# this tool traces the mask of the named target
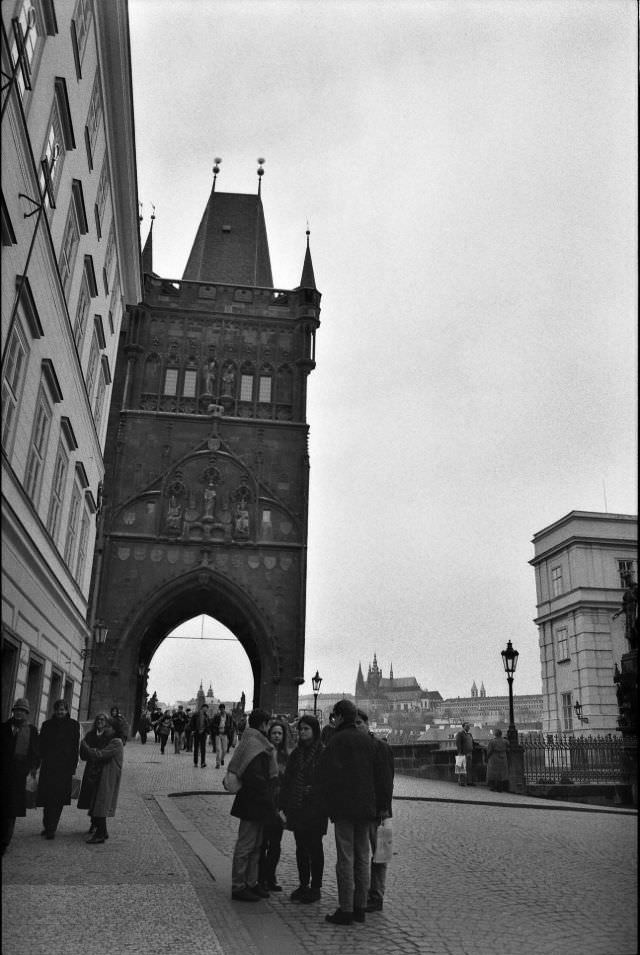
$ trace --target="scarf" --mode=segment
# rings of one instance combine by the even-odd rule
[[[14,728],[16,736],[14,754],[14,758],[25,759],[28,757],[30,744],[30,739],[31,735],[30,730],[30,724],[26,723],[19,727],[14,723]]]
[[[269,774],[270,778],[278,777],[278,767],[275,748],[263,734],[257,729],[248,727],[244,732],[240,742],[234,751],[228,767],[228,771],[240,777],[254,758],[262,753],[267,753],[269,757]]]
[[[305,801],[305,789],[312,785],[317,762],[324,747],[319,739],[314,741],[309,747],[298,745],[291,755],[289,762],[290,783],[289,788],[289,808],[294,809],[301,808]]]

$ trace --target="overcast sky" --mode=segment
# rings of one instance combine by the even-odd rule
[[[154,271],[180,279],[211,189],[213,157],[223,157],[217,188],[233,193],[257,190],[256,157],[266,157],[262,190],[275,286],[287,289],[299,285],[308,220],[316,282],[323,296],[316,369],[310,376],[308,405],[311,467],[305,687],[318,667],[326,690],[353,692],[359,661],[365,669],[376,651],[385,676],[416,676],[422,687],[467,696],[473,679],[491,695],[507,692],[500,654],[509,638],[520,653],[515,692],[541,692],[531,536],[573,509],[604,511],[636,513],[637,355],[636,4],[630,0],[507,0],[503,2],[347,0],[130,0],[139,194],[144,206],[143,241],[155,203]],[[168,701],[194,693],[201,679],[225,700],[253,694],[248,662],[237,642],[165,641],[152,663],[150,688]],[[208,620],[203,635],[225,635]],[[186,632],[200,637],[200,617]]]

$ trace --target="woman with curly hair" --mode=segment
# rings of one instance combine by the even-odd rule
[[[299,876],[299,887],[289,896],[293,902],[311,903],[320,900],[324,866],[323,836],[327,833],[328,820],[322,809],[316,782],[317,763],[324,748],[320,738],[320,728],[317,718],[305,714],[298,721],[298,744],[289,757],[280,793],[281,815],[288,829],[293,830],[296,846],[296,859]]]
[[[119,790],[123,760],[123,743],[110,726],[108,714],[101,712],[96,715],[92,729],[85,736],[80,745],[80,757],[87,762],[84,773],[77,805],[79,809],[87,809],[91,820],[88,844],[103,844],[108,837],[106,825],[107,817],[115,816]]]

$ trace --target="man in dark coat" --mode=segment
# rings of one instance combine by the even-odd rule
[[[36,805],[43,808],[43,830],[41,834],[48,839],[54,838],[64,805],[70,805],[71,799],[72,779],[78,763],[79,753],[80,727],[78,721],[71,719],[68,704],[62,699],[54,703],[54,716],[43,723],[39,739],[41,763]]]
[[[387,864],[373,861],[377,848],[378,828],[381,822],[392,817],[392,799],[394,772],[394,757],[391,748],[386,741],[375,737],[369,732],[368,713],[358,708],[356,720],[356,726],[360,731],[368,734],[373,741],[384,761],[386,762],[391,784],[388,804],[380,808],[378,818],[370,824],[370,842],[372,857],[370,875],[370,881],[367,904],[365,908],[366,912],[382,911],[383,903],[386,882],[386,874]]]
[[[474,787],[472,769],[472,758],[474,741],[470,731],[471,725],[468,721],[464,720],[462,723],[461,729],[455,736],[456,750],[457,756],[464,756],[466,772],[458,774],[458,784],[462,786],[468,785]]]
[[[29,774],[35,779],[39,761],[38,733],[36,727],[28,723],[30,708],[28,700],[20,698],[15,701],[12,712],[12,717],[0,727],[1,770],[0,783],[1,847],[3,856],[13,836],[16,818],[26,816],[26,782]]]
[[[336,871],[338,887],[339,908],[335,913],[326,915],[326,921],[340,925],[348,925],[355,921],[364,922],[369,884],[370,840],[370,825],[380,818],[381,811],[390,804],[392,782],[388,766],[382,753],[368,734],[360,732],[355,725],[357,710],[352,702],[344,699],[337,702],[333,710],[336,729],[320,759],[318,770],[318,781],[321,794],[329,816],[334,823],[337,857]]]
[[[238,777],[242,785],[232,804],[231,815],[240,819],[237,841],[234,850],[232,866],[232,900],[254,902],[271,894],[258,884],[258,871],[264,824],[278,819],[275,795],[278,770],[275,748],[266,738],[271,714],[258,708],[249,715],[248,726],[229,763],[228,772]]]

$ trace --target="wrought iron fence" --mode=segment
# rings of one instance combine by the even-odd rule
[[[524,752],[524,767],[525,781],[530,784],[628,782],[629,772],[625,762],[624,744],[622,738],[611,736],[582,736],[540,735],[521,739]]]

